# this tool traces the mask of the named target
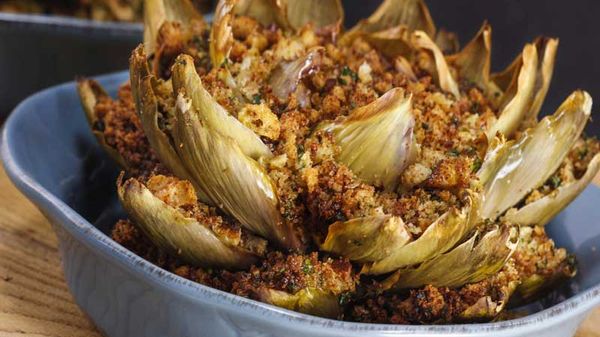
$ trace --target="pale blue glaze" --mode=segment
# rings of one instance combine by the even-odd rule
[[[580,264],[579,274],[568,287],[527,308],[532,314],[522,318],[498,323],[434,326],[379,325],[342,322],[314,317],[289,311],[226,293],[186,280],[154,266],[115,243],[107,235],[111,224],[122,214],[115,197],[114,182],[118,169],[98,147],[86,124],[73,82],[40,92],[27,99],[17,107],[5,125],[2,135],[1,154],[7,173],[15,184],[49,219],[58,235],[66,279],[76,301],[106,335],[112,337],[145,336],[203,336],[216,337],[239,336],[399,336],[541,336],[556,337],[571,336],[587,312],[600,303],[600,189],[591,186],[547,227],[558,244],[577,254]],[[98,78],[113,95],[119,84],[127,79],[126,72]]]

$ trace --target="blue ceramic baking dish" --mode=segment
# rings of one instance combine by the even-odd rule
[[[66,280],[78,304],[108,337],[140,336],[208,336],[212,337],[245,336],[528,336],[564,337],[573,335],[577,327],[591,309],[600,303],[600,188],[590,187],[548,226],[549,233],[559,245],[567,248],[579,257],[579,273],[571,283],[544,299],[525,308],[530,314],[522,318],[495,323],[435,326],[413,326],[348,323],[304,315],[232,295],[186,280],[154,266],[112,241],[107,234],[115,219],[122,214],[115,196],[116,167],[97,145],[87,126],[73,82],[48,89],[32,96],[19,105],[5,124],[2,135],[1,154],[6,171],[15,184],[47,217],[58,235]],[[128,78],[126,72],[99,77],[100,82],[112,93]]]

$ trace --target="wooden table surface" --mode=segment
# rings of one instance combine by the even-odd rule
[[[49,224],[39,211],[14,188],[0,164],[0,337],[9,336],[45,336],[68,337],[72,336],[91,337],[101,336],[92,323],[73,301],[64,280],[57,249],[57,240]],[[581,326],[576,337],[600,337],[600,308],[597,308]],[[594,180],[600,186],[600,175]]]

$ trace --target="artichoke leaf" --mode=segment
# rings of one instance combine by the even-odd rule
[[[246,156],[236,141],[214,130],[206,125],[198,112],[193,109],[192,102],[185,96],[185,90],[181,90],[177,98],[176,111],[176,121],[173,132],[173,136],[176,144],[176,150],[192,177],[208,196],[215,205],[239,221],[241,225],[251,231],[269,239],[281,247],[294,249],[301,248],[301,243],[294,230],[290,224],[282,221],[279,211],[279,202],[275,187],[268,175],[260,164],[251,158]]]
[[[304,288],[294,294],[287,293],[287,292],[264,287],[259,290],[258,296],[260,301],[290,310],[313,315],[321,317],[334,318],[338,317],[342,313],[342,309],[339,303],[339,297],[330,292],[315,288]]]
[[[226,244],[211,230],[209,225],[198,222],[195,218],[188,217],[180,211],[164,202],[153,194],[150,190],[135,178],[131,178],[122,183],[123,174],[118,181],[118,194],[121,202],[126,211],[151,241],[159,247],[173,254],[194,265],[206,267],[219,267],[231,269],[245,269],[259,260],[256,255],[240,247]]]
[[[218,2],[215,10],[209,39],[209,54],[211,61],[212,67],[220,67],[225,64],[228,59],[234,41],[232,24],[234,7],[236,6],[237,1],[233,0],[222,0]]]
[[[134,21],[136,18],[136,8],[135,4],[131,3],[129,4],[121,2],[117,0],[104,0],[102,2],[104,6],[117,21],[121,21],[125,22],[130,21]]]
[[[393,27],[366,35],[364,37],[366,41],[387,57],[391,59],[398,57],[412,58],[414,48],[411,43],[411,31],[405,25],[398,25],[400,26]]]
[[[450,251],[422,263],[417,267],[399,270],[383,282],[384,288],[396,290],[421,287],[428,284],[438,287],[459,287],[469,283],[476,283],[497,273],[504,265],[518,246],[518,227],[503,226],[489,231],[482,236],[477,232],[469,239]]]
[[[117,149],[107,144],[104,134],[101,130],[98,130],[98,125],[100,125],[100,121],[95,111],[96,104],[102,99],[110,97],[98,82],[91,80],[79,80],[77,84],[77,88],[81,103],[91,130],[100,145],[109,155],[113,159],[122,167],[126,169],[127,168],[127,164],[125,160],[119,153]]]
[[[179,93],[182,89],[190,95],[194,109],[199,112],[199,117],[206,127],[222,135],[235,141],[245,155],[253,159],[268,158],[272,157],[271,151],[253,131],[245,126],[237,119],[229,114],[210,94],[204,87],[200,78],[196,71],[192,57],[183,54],[178,56],[172,69],[172,80],[174,92]]]
[[[548,179],[558,168],[570,149],[579,137],[591,113],[592,100],[589,94],[583,91],[576,91],[567,98],[553,115],[545,117],[533,128],[527,130],[516,140],[506,142],[496,140],[492,142],[491,150],[487,153],[478,175],[484,190],[484,200],[481,214],[483,218],[495,219]]]
[[[558,39],[539,37],[534,43],[537,52],[538,60],[538,65],[536,73],[535,87],[534,89],[535,93],[532,101],[525,115],[519,129],[523,130],[534,125],[538,114],[540,110],[549,87],[553,71],[558,43]],[[523,52],[514,59],[514,60],[507,68],[500,72],[490,75],[491,80],[504,94],[497,99],[490,97],[497,106],[505,106],[514,95],[514,90],[509,90],[509,87],[514,86],[518,78],[519,72],[523,65]]]
[[[518,209],[513,208],[508,210],[504,218],[507,222],[523,225],[538,225],[542,226],[546,224],[557,214],[572,202],[587,186],[594,178],[600,169],[600,154],[596,154],[590,162],[584,175],[580,178],[572,182],[560,186],[557,190],[546,196],[538,200],[524,206]]]
[[[538,53],[538,68],[535,86],[535,95],[531,104],[521,123],[519,129],[523,130],[535,125],[539,113],[549,88],[553,73],[555,60],[559,41],[556,39],[550,39],[541,37],[537,39],[535,43]]]
[[[411,63],[405,58],[401,56],[397,56],[394,61],[394,66],[395,70],[404,75],[410,80],[413,81],[417,81],[417,77],[413,71]]]
[[[506,68],[498,72],[492,73],[490,76],[491,81],[495,83],[502,92],[506,92],[510,85],[515,81],[519,73],[519,69],[522,67],[523,61],[523,56],[521,52]]]
[[[290,25],[287,21],[286,9],[285,7],[286,3],[282,0],[235,0],[234,12],[236,15],[252,17],[266,27],[274,23],[275,23],[284,29],[288,29]]]
[[[430,36],[435,36],[436,28],[426,4],[423,0],[384,0],[372,15],[366,19],[362,20],[345,34],[342,38],[342,43],[348,43],[355,39],[356,37],[385,30],[394,27],[401,26],[406,26],[410,32],[418,30],[423,31]]]
[[[475,226],[479,221],[479,195],[471,193],[466,202],[465,206],[460,209],[453,208],[439,217],[436,221],[427,228],[419,238],[401,247],[392,250],[390,254],[385,258],[372,264],[366,264],[363,266],[362,273],[379,275],[391,272],[406,267],[412,266],[434,258],[446,252],[451,249],[467,235]]]
[[[426,50],[432,54],[435,64],[435,68],[433,72],[438,85],[442,90],[452,94],[457,98],[460,98],[460,94],[458,85],[453,77],[443,54],[438,47],[424,31],[417,31],[413,33],[412,44],[417,48]]]
[[[193,20],[203,20],[201,13],[200,14],[190,0],[144,0],[144,44],[146,55],[152,55],[155,51],[158,34],[163,23],[167,21],[176,21],[186,25]]]
[[[472,83],[485,90],[488,97],[495,97],[502,94],[499,89],[490,79],[491,56],[492,40],[492,27],[485,21],[483,26],[472,40],[458,53],[447,57],[447,61],[457,69],[460,77]]]
[[[269,83],[275,96],[282,101],[286,101],[291,93],[295,91],[301,79],[307,76],[321,65],[323,56],[325,49],[322,47],[315,47],[308,51],[302,56],[292,61],[281,61],[272,72],[269,79]]]
[[[297,31],[304,27],[305,25],[311,23],[316,29],[328,26],[340,26],[343,24],[344,12],[341,0],[304,0],[300,1],[288,0],[279,0],[278,2],[285,4],[286,15],[287,21],[292,28]]]
[[[415,142],[413,133],[415,120],[412,110],[412,96],[405,97],[402,89],[394,88],[370,104],[356,109],[350,113],[348,117],[342,120],[320,126],[320,128],[333,133],[336,143],[342,148],[337,159],[342,163],[348,166],[360,178],[370,184],[381,186],[390,191],[396,190],[400,180],[400,173],[412,162],[415,152]]]
[[[193,181],[190,174],[179,159],[167,130],[165,130],[160,126],[167,124],[163,121],[170,119],[170,116],[162,116],[159,111],[158,98],[155,92],[155,79],[151,74],[143,48],[140,46],[134,50],[130,60],[130,80],[134,102],[136,106],[136,112],[141,121],[142,127],[151,147],[156,153],[162,163],[175,175],[182,179]],[[205,203],[213,205],[200,186],[195,184],[194,186],[200,200]]]
[[[486,322],[497,317],[509,303],[518,285],[518,281],[511,281],[505,286],[501,288],[499,292],[494,295],[495,299],[488,295],[480,298],[477,302],[464,310],[460,315],[460,319],[467,322]]]
[[[497,133],[501,133],[507,137],[511,137],[525,117],[532,102],[534,97],[538,63],[537,49],[532,43],[525,46],[522,55],[522,63],[517,77],[513,77],[513,80],[503,95],[502,100],[504,105],[497,120],[490,127],[486,132],[488,139],[492,139]]]
[[[390,254],[392,249],[396,249],[403,246],[411,240],[411,236],[401,218],[388,215],[379,215],[352,219],[344,222],[339,221],[329,226],[327,237],[321,246],[321,250],[334,253],[345,257],[351,260],[359,262],[371,262],[381,260]]]

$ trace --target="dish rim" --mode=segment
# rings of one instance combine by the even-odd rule
[[[358,323],[335,320],[299,313],[225,292],[185,279],[165,270],[138,256],[112,240],[57,197],[43,187],[21,167],[15,158],[13,144],[19,137],[15,132],[13,126],[30,114],[26,113],[27,107],[46,96],[56,94],[57,91],[70,89],[76,96],[75,83],[72,81],[47,88],[32,95],[17,105],[4,124],[0,140],[0,157],[9,178],[21,192],[39,208],[54,215],[59,221],[61,227],[79,242],[111,263],[116,264],[135,276],[170,294],[185,298],[191,301],[214,305],[225,310],[234,310],[246,317],[261,321],[275,319],[271,323],[276,325],[289,324],[298,324],[297,329],[332,334],[341,332],[349,336],[358,336],[366,332],[394,335],[417,334],[426,336],[441,335],[451,335],[471,336],[491,332],[504,334],[512,332],[524,333],[537,331],[542,326],[554,325],[587,312],[600,302],[600,283],[553,306],[527,316],[511,320],[491,323],[438,325],[409,325]],[[95,77],[100,83],[109,82],[121,82],[127,79],[127,70]]]
[[[60,15],[0,12],[0,26],[18,26],[22,28],[30,30],[43,29],[49,29],[73,34],[77,34],[83,30],[87,32],[92,31],[104,32],[114,37],[139,37],[143,32],[143,24],[138,22],[101,21]]]

